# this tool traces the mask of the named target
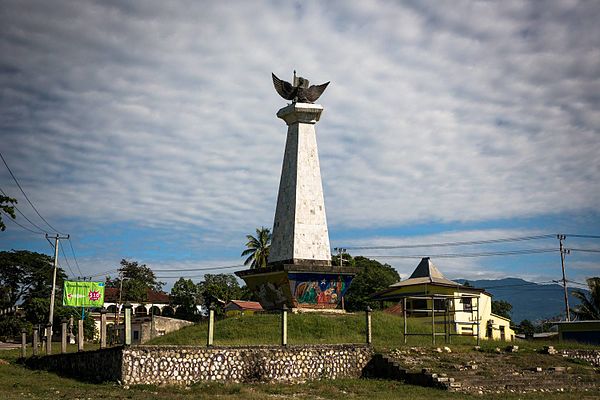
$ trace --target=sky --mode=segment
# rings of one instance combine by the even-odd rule
[[[169,287],[179,275],[201,281],[203,273],[235,272],[241,263],[246,236],[260,226],[272,227],[287,128],[275,113],[287,104],[273,89],[270,73],[290,81],[294,70],[314,84],[332,82],[318,101],[325,109],[316,129],[331,245],[393,265],[404,280],[425,255],[450,279],[486,279],[517,277],[541,283],[562,279],[558,239],[554,235],[542,239],[467,246],[381,249],[359,249],[355,247],[400,246],[522,237],[567,233],[566,248],[600,250],[600,240],[572,235],[600,236],[600,24],[600,3],[592,1],[226,1],[0,1],[0,152],[46,224],[29,204],[4,165],[0,163],[0,189],[18,201],[17,221],[29,231],[4,218],[8,230],[0,233],[0,250],[23,249],[53,254],[43,233],[67,233],[61,265],[71,277],[113,275],[122,258],[148,264]],[[566,258],[567,279],[580,283],[600,273],[600,253],[573,250]],[[496,256],[442,257],[546,248],[555,252]]]

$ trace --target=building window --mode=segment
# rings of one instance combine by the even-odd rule
[[[472,311],[473,307],[472,306],[472,298],[468,297],[462,297],[460,301],[463,305],[463,311]]]

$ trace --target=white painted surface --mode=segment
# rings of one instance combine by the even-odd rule
[[[315,124],[319,119],[323,109],[320,105],[299,103],[294,103],[280,110],[277,115],[288,124],[288,130],[273,231],[273,236],[269,259],[269,263],[297,259],[324,261],[330,262],[331,257],[323,194],[316,138]]]

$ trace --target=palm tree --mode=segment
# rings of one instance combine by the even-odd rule
[[[249,240],[246,244],[247,249],[241,253],[241,257],[248,256],[244,263],[245,266],[251,263],[251,269],[266,267],[270,249],[271,241],[271,234],[269,228],[262,227],[256,229],[256,237],[249,234],[245,236]]]
[[[580,304],[572,310],[577,317],[581,320],[600,320],[600,277],[594,277],[586,279],[590,292],[589,297],[585,292],[578,290],[572,292],[573,296],[580,300]]]

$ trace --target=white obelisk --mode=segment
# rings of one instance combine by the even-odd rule
[[[286,144],[273,229],[272,242],[268,261],[270,265],[288,264],[331,265],[331,256],[317,146],[315,126],[324,108],[318,104],[300,103],[293,103],[277,111],[277,116],[285,121],[288,126]]]

